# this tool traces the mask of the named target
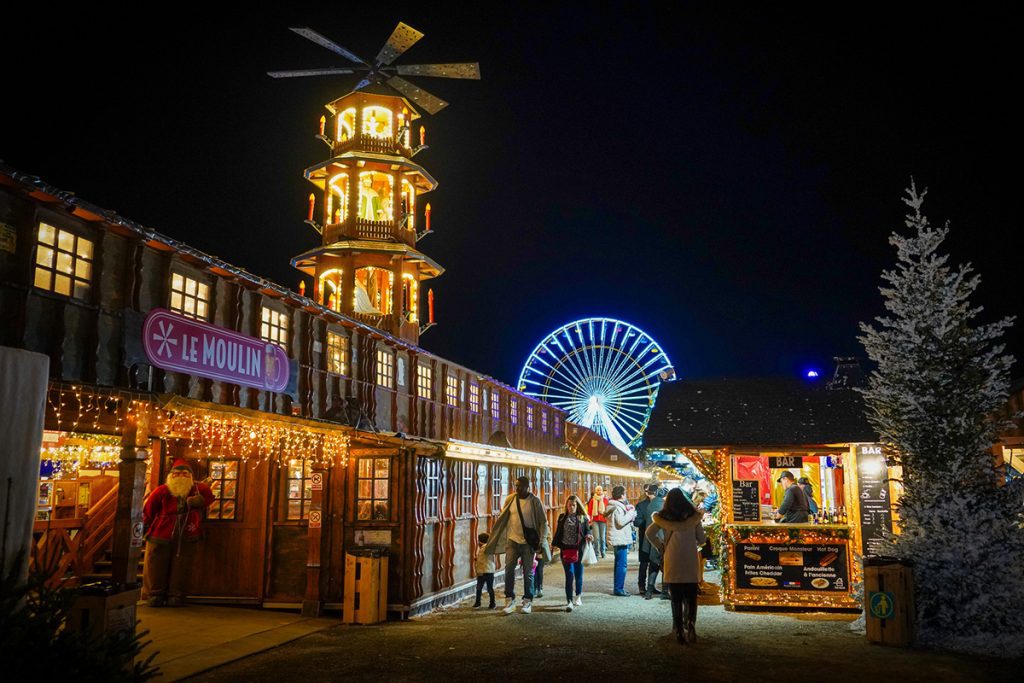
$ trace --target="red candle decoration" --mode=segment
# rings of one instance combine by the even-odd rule
[[[428,320],[432,325],[435,321],[434,310],[434,297],[432,289],[428,289]]]
[[[315,194],[311,193],[309,196],[308,215],[307,221],[312,221],[314,216],[315,204]]]
[[[425,207],[425,228],[426,232],[430,232],[432,230],[431,225],[431,213],[432,211],[430,203],[428,202]]]
[[[325,116],[321,115],[319,122],[319,135],[322,136],[324,135],[326,121]]]
[[[305,296],[306,286],[305,280],[301,280],[299,284],[299,292],[300,296]]]
[[[425,143],[425,126],[421,126],[419,130],[420,144],[422,147]]]

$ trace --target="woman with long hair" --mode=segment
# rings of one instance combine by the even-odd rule
[[[570,495],[567,499],[563,511],[558,517],[554,536],[551,545],[559,548],[565,577],[566,612],[572,612],[574,606],[580,606],[583,580],[583,569],[582,556],[586,543],[593,540],[590,528],[589,519],[581,502],[576,495]]]
[[[680,644],[696,642],[695,626],[699,575],[699,563],[698,549],[706,540],[700,515],[681,489],[675,488],[668,493],[662,510],[654,514],[645,534],[650,543],[657,548],[662,557],[663,580],[670,590],[674,631]]]

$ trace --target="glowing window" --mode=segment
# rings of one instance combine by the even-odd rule
[[[384,107],[378,106],[369,106],[363,109],[362,133],[371,137],[378,138],[388,138],[393,135],[392,128],[392,112]]]
[[[394,389],[394,356],[388,351],[382,349],[378,349],[376,359],[376,383],[380,386],[390,389]]]
[[[383,315],[392,313],[392,291],[394,283],[394,271],[368,266],[356,270],[355,283],[354,312],[372,315]]]
[[[534,407],[531,405],[526,405],[526,425],[528,429],[534,429]]]
[[[513,425],[518,424],[518,401],[514,398],[510,397],[509,402],[509,408],[510,420]]]
[[[478,413],[480,412],[480,389],[478,385],[474,383],[470,383],[469,388],[469,405],[471,412]]]
[[[358,459],[357,472],[357,519],[362,520],[381,520],[386,521],[390,519],[390,458],[384,457],[364,457]]]
[[[320,282],[319,293],[321,305],[325,305],[332,310],[340,312],[341,308],[341,283],[342,271],[339,269],[332,269],[323,272],[320,276]]]
[[[35,265],[34,284],[37,288],[77,299],[86,300],[89,295],[93,262],[93,242],[85,238],[45,223],[40,223],[38,229],[38,240]]]
[[[373,171],[366,171],[359,174],[359,203],[357,216],[358,220],[381,222],[394,220],[393,203],[393,179],[390,175]]]
[[[337,127],[336,138],[339,142],[351,139],[354,134],[355,128],[356,109],[353,107],[339,113],[336,117],[336,123]]]
[[[458,379],[454,376],[450,374],[446,376],[446,393],[445,391],[447,405],[452,406],[458,406]]]
[[[415,192],[411,183],[407,180],[403,179],[401,182],[401,218],[404,222],[405,228],[411,230],[415,230]]]
[[[350,342],[349,337],[328,331],[327,336],[327,366],[328,372],[343,375],[348,375]]]
[[[491,412],[491,416],[494,421],[500,420],[500,405],[499,396],[496,392],[492,395],[490,404]]]
[[[433,369],[429,366],[421,364],[417,366],[417,394],[420,398],[429,399],[433,399]]]
[[[474,513],[474,508],[473,501],[475,492],[474,488],[476,479],[475,474],[476,468],[473,462],[457,462],[459,481],[459,515],[468,515]]]
[[[207,459],[207,466],[211,489],[214,496],[214,500],[206,511],[207,519],[235,520],[237,515],[238,488],[240,467],[240,461],[236,459]]]
[[[263,305],[261,316],[261,338],[267,341],[277,344],[287,351],[288,348],[288,332],[289,322],[287,314],[267,307]]]
[[[286,520],[301,520],[308,519],[312,498],[312,483],[311,478],[312,472],[311,461],[304,459],[290,459],[287,465],[285,487],[287,501]]]
[[[207,320],[209,315],[209,285],[179,273],[172,273],[169,309],[191,318],[199,320]]]
[[[327,215],[329,224],[335,224],[343,222],[347,217],[348,185],[348,174],[338,174],[329,181],[329,192],[327,198]]]

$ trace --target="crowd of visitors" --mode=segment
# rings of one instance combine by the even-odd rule
[[[702,491],[694,487],[667,489],[653,483],[644,488],[645,496],[635,507],[626,497],[624,486],[613,486],[610,499],[598,485],[585,504],[577,495],[569,495],[551,531],[541,499],[532,492],[530,478],[519,477],[514,492],[505,501],[489,533],[480,534],[475,566],[477,577],[475,608],[481,608],[484,587],[490,596],[489,609],[495,609],[494,575],[504,563],[504,614],[516,612],[516,573],[519,568],[522,582],[522,599],[518,606],[520,614],[531,614],[534,599],[542,597],[544,565],[552,562],[552,548],[557,549],[564,574],[565,612],[581,607],[585,569],[611,552],[614,560],[613,596],[626,597],[627,556],[631,548],[638,550],[639,562],[637,585],[639,594],[650,600],[655,594],[671,601],[673,630],[680,644],[696,642],[697,598],[703,576],[702,548],[708,542],[701,522],[703,517]],[[656,588],[660,574],[663,591]]]

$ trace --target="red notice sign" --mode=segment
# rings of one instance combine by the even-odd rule
[[[185,373],[268,391],[279,392],[287,387],[289,379],[289,358],[279,346],[229,330],[182,316],[163,309],[154,309],[148,314],[143,327],[143,341],[146,354],[152,364],[162,369]]]

